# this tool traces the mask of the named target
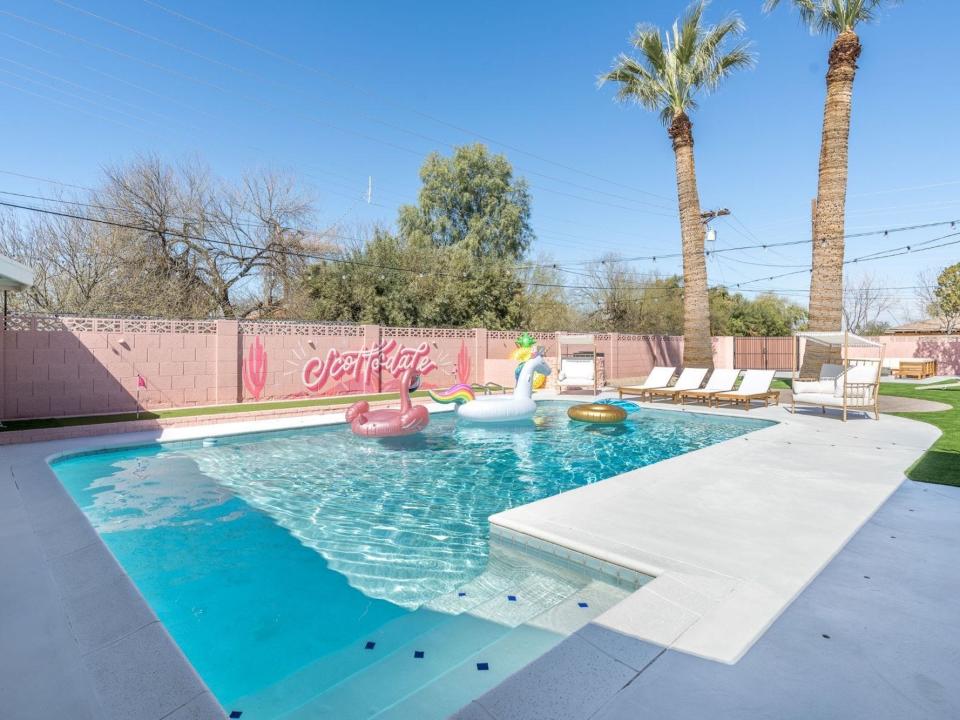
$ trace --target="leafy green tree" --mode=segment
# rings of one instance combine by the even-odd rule
[[[433,247],[377,230],[370,240],[340,253],[339,259],[314,264],[305,281],[312,304],[310,315],[317,319],[401,326],[478,327],[511,329],[519,326],[524,316],[523,283],[512,264],[498,259],[479,262],[464,247]]]
[[[435,153],[428,156],[420,172],[422,183],[418,204],[400,207],[397,235],[378,228],[368,241],[340,251],[340,257],[311,267],[305,283],[313,303],[311,314],[317,318],[391,325],[432,326],[475,326],[511,329],[533,320],[530,299],[542,304],[535,320],[550,325],[556,317],[545,317],[544,308],[560,309],[559,293],[546,286],[529,298],[524,293],[534,279],[516,262],[523,257],[534,237],[529,224],[530,198],[525,181],[514,177],[512,167],[503,155],[491,155],[482,144],[457,147],[452,157],[445,158]]]
[[[931,313],[942,321],[944,333],[954,333],[960,326],[960,262],[947,267],[939,274],[934,292],[934,301]]]
[[[452,157],[445,157],[433,152],[425,161],[420,171],[422,183],[417,205],[403,205],[399,211],[398,225],[400,235],[413,243],[424,243],[439,247],[465,247],[477,258],[504,257],[516,260],[523,256],[532,242],[534,235],[529,223],[531,202],[526,182],[521,178],[514,178],[512,166],[505,156],[490,154],[484,145],[478,144],[456,147]]]
[[[635,102],[650,110],[659,111],[674,148],[682,243],[684,284],[684,365],[712,367],[712,347],[710,335],[708,286],[704,250],[705,228],[701,212],[694,162],[692,125],[688,113],[697,107],[696,97],[700,94],[714,90],[735,70],[751,66],[754,60],[745,43],[739,43],[726,50],[726,42],[741,35],[746,28],[738,16],[732,14],[713,27],[702,23],[706,0],[699,0],[692,4],[681,19],[675,22],[670,32],[661,33],[655,26],[639,25],[630,42],[639,53],[638,58],[624,54],[619,57],[610,71],[601,77],[601,81],[618,83],[617,100]]]
[[[806,311],[800,306],[774,294],[762,294],[751,300],[739,293],[731,294],[726,288],[718,287],[710,290],[711,318],[711,326],[713,335],[760,336],[786,336],[802,328],[806,321]]]

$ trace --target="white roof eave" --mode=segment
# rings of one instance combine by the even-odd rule
[[[31,287],[34,281],[34,273],[32,269],[16,261],[4,256],[0,255],[0,290],[5,291],[21,291]]]

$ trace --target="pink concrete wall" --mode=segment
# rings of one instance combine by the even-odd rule
[[[889,335],[871,338],[884,344],[884,358],[932,358],[937,360],[937,371],[939,375],[960,375],[960,336],[926,336]],[[857,349],[850,352],[852,357],[873,357],[878,353]]]
[[[515,348],[519,331],[489,331],[482,329],[440,329],[222,320],[198,321],[32,317],[7,317],[0,332],[0,417],[7,419],[110,413],[155,408],[221,404],[290,398],[393,391],[405,361],[423,363],[422,388],[446,387],[460,381],[464,369],[468,382],[504,381],[486,376],[484,366],[501,368]],[[606,379],[642,377],[655,365],[682,365],[683,337],[596,333],[597,352],[602,354]],[[885,344],[887,357],[937,357],[940,374],[960,374],[960,337],[888,336],[879,339]],[[713,338],[715,367],[733,367],[733,338]],[[554,365],[558,350],[556,333],[532,333]],[[314,368],[337,368],[312,386],[305,380],[304,369],[312,362]],[[564,346],[564,352],[592,350],[592,346]],[[146,385],[138,389],[138,375]]]
[[[609,378],[633,378],[645,376],[655,366],[678,366],[682,364],[683,338],[675,336],[658,336],[619,334],[614,359],[607,374]]]
[[[24,329],[3,332],[3,388],[0,409],[4,418],[49,417],[131,411],[141,407],[174,407],[216,403],[215,335],[192,332],[137,332],[138,326],[130,327],[131,332],[103,330],[38,329],[35,324]],[[138,388],[138,374],[145,379],[146,388]]]

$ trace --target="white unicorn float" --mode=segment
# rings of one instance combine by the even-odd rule
[[[535,373],[549,375],[551,370],[544,357],[544,350],[539,348],[530,358],[521,365],[513,395],[475,397],[471,387],[464,385],[456,385],[441,393],[428,392],[434,401],[442,403],[457,403],[456,410],[458,417],[475,422],[507,422],[531,418],[536,410],[536,404],[532,397],[532,389]]]

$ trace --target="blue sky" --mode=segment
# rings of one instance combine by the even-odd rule
[[[628,33],[640,20],[668,26],[685,2],[419,3],[216,0],[7,0],[0,10],[0,128],[6,141],[0,170],[81,185],[96,184],[101,167],[153,151],[172,161],[199,154],[218,173],[231,177],[254,165],[293,169],[313,187],[321,213],[319,223],[393,223],[398,204],[416,200],[418,169],[426,153],[485,137],[492,149],[505,153],[531,185],[537,252],[562,263],[583,262],[606,252],[636,255],[676,252],[679,242],[672,149],[656,114],[612,102],[612,88],[597,89],[595,79],[627,45]],[[760,13],[761,0],[714,0],[708,18],[739,10],[759,58],[757,68],[734,77],[693,115],[698,176],[703,207],[728,206],[735,216],[717,222],[717,247],[808,239],[810,200],[815,194],[828,38],[811,36],[785,6],[769,16]],[[955,131],[960,97],[958,45],[938,29],[958,26],[960,4],[947,0],[909,0],[859,31],[864,47],[854,93],[847,229],[856,232],[960,218],[960,151]],[[809,246],[712,255],[710,280],[731,285],[809,265]],[[957,261],[960,244],[922,253],[856,265],[850,275],[872,274],[883,288],[916,286],[918,272]],[[915,243],[951,232],[949,226],[848,240],[848,258]],[[0,172],[0,190],[52,195],[56,187]],[[807,275],[745,285],[780,291],[803,303]],[[914,314],[913,289],[888,290],[898,305],[891,320]],[[637,262],[638,269],[677,272],[676,261]],[[244,43],[176,17],[160,7],[187,15]],[[368,176],[373,178],[373,205],[364,202]]]

